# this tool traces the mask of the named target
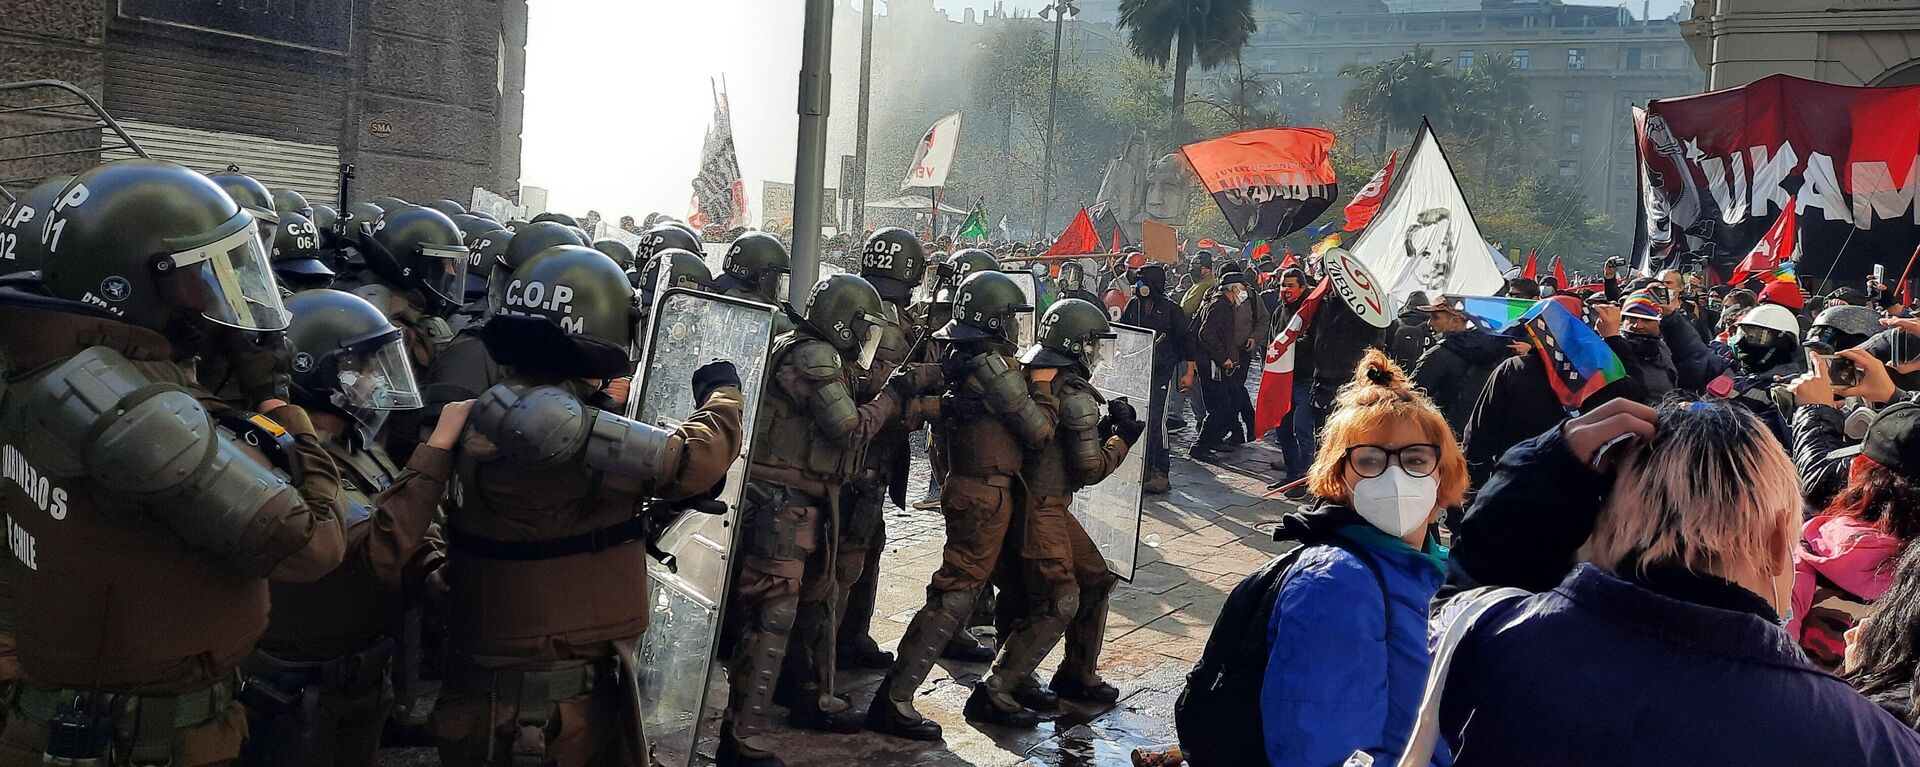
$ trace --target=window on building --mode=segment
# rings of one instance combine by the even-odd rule
[[[1565,91],[1563,95],[1562,116],[1567,117],[1577,117],[1584,114],[1586,103],[1586,97],[1584,91]]]
[[[1624,54],[1624,61],[1623,68],[1631,70],[1640,69],[1642,66],[1642,50],[1637,47],[1630,47],[1625,49]]]
[[[1643,69],[1656,70],[1661,68],[1661,51],[1647,51],[1643,58]]]
[[[1584,69],[1586,64],[1586,49],[1582,48],[1569,48],[1567,51],[1567,69]]]
[[[1525,70],[1530,68],[1530,49],[1524,48],[1517,48],[1512,51],[1512,58],[1517,69]]]
[[[1266,57],[1261,60],[1261,71],[1274,72],[1278,71],[1278,60],[1272,57]]]
[[[1471,50],[1460,50],[1456,57],[1456,63],[1459,70],[1464,71],[1471,70],[1475,62],[1475,51]]]
[[[1562,129],[1563,145],[1566,149],[1575,150],[1581,148],[1581,133],[1579,127],[1565,127]]]
[[[1577,177],[1578,173],[1578,164],[1576,160],[1563,160],[1558,162],[1558,176],[1564,180],[1571,180]]]
[[[1324,71],[1325,59],[1325,54],[1316,52],[1309,54],[1306,71],[1310,73],[1318,73]]]

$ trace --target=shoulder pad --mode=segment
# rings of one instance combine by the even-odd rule
[[[1087,430],[1095,428],[1099,423],[1101,416],[1099,401],[1091,390],[1079,385],[1070,385],[1056,388],[1059,403],[1058,419],[1061,425],[1074,430]]]
[[[823,341],[812,340],[798,343],[789,353],[789,362],[802,376],[814,380],[821,380],[834,378],[840,375],[842,368],[841,358],[837,350]]]

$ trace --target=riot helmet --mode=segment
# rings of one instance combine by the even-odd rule
[[[449,216],[463,235],[463,242],[469,241],[478,234],[503,228],[497,223],[466,213]]]
[[[440,314],[446,314],[462,305],[466,287],[465,278],[470,251],[463,245],[460,231],[447,216],[430,208],[408,207],[390,211],[385,215],[369,241],[363,243],[368,266],[378,277],[403,288],[418,288],[426,300],[439,304],[429,308]]]
[[[468,212],[466,208],[458,202],[448,199],[443,198],[429,203],[425,206],[438,211],[447,216],[452,217],[460,215],[466,215]]]
[[[329,289],[299,291],[285,302],[291,317],[285,334],[294,354],[290,363],[293,403],[309,409],[331,410],[350,418],[360,426],[362,438],[370,437],[378,431],[386,411],[420,408],[424,401],[415,377],[403,334],[378,308],[355,294]]]
[[[393,196],[380,196],[372,199],[371,203],[379,207],[384,211],[391,212],[401,208],[412,207],[412,204],[400,198]]]
[[[945,278],[934,299],[936,303],[950,303],[954,301],[955,290],[967,277],[976,272],[998,272],[1000,268],[998,261],[987,251],[975,247],[954,252],[944,262],[946,266]]]
[[[313,207],[305,197],[297,191],[289,188],[272,188],[270,192],[272,203],[272,208],[277,214],[296,213],[311,220],[314,214]]]
[[[493,283],[492,275],[501,262],[514,236],[504,228],[482,234],[470,241],[468,246],[471,252],[466,283],[466,298],[469,303],[489,298]]]
[[[1799,352],[1799,327],[1797,319],[1789,309],[1772,304],[1761,304],[1746,312],[1737,322],[1730,340],[1734,350],[1735,359],[1750,373],[1758,374],[1794,360]]]
[[[635,256],[633,250],[623,242],[613,239],[602,239],[592,243],[592,248],[606,255],[625,271],[633,268],[635,264]]]
[[[575,228],[581,228],[578,220],[571,216],[563,213],[553,212],[544,212],[534,216],[531,220],[532,223],[554,222]]]
[[[860,276],[867,279],[887,301],[898,304],[908,301],[914,289],[923,279],[927,264],[924,248],[915,234],[901,227],[887,227],[875,231],[867,239],[860,258]]]
[[[670,248],[677,248],[696,254],[702,252],[701,242],[696,234],[682,226],[675,226],[676,222],[658,224],[641,235],[639,244],[635,250],[636,259],[643,263],[648,262],[657,252]]]
[[[771,298],[776,301],[783,299],[788,295],[787,277],[791,274],[790,257],[785,245],[775,236],[762,232],[748,232],[735,239],[724,258],[722,265],[723,279],[730,279],[737,282],[750,292]]]
[[[377,226],[384,217],[385,213],[384,209],[373,203],[363,201],[349,204],[346,210],[350,224],[354,227],[363,226],[372,227]]]
[[[555,222],[525,223],[518,232],[511,232],[508,241],[490,270],[487,291],[489,306],[496,309],[503,305],[505,289],[515,271],[539,253],[551,247],[562,245],[585,245],[571,229],[562,224]]]
[[[887,318],[884,313],[884,305],[877,291],[866,280],[851,274],[840,273],[824,277],[814,286],[798,316],[813,333],[839,351],[844,359],[852,354],[852,361],[862,369],[870,368],[881,343]]]
[[[1062,367],[1081,366],[1083,374],[1090,375],[1112,361],[1113,355],[1112,341],[1118,336],[1112,329],[1105,310],[1081,299],[1065,298],[1054,302],[1040,319],[1036,341],[1023,352],[1019,359],[1024,364],[1037,367]]]
[[[309,218],[316,228],[325,233],[335,229],[339,216],[338,212],[333,207],[323,204],[314,204],[310,206],[311,212]]]
[[[72,179],[59,193],[39,232],[48,252],[42,268],[47,287],[54,297],[87,303],[129,323],[165,333],[176,320],[198,317],[227,327],[266,331],[283,329],[288,321],[254,217],[209,178],[171,162],[130,158],[97,166]]]
[[[46,248],[42,235],[45,222],[54,203],[73,176],[63,174],[45,180],[23,193],[10,205],[0,211],[0,274],[37,270],[45,264]]]
[[[623,272],[603,254],[579,244],[550,246],[527,261],[508,279],[502,302],[482,330],[485,345],[496,361],[519,370],[563,378],[609,379],[631,374],[637,353],[639,312],[635,297]]]
[[[206,174],[226,192],[235,202],[255,216],[257,229],[264,245],[273,242],[278,217],[272,193],[259,181],[238,171],[236,167],[230,166],[227,171]]]
[[[953,318],[934,333],[934,337],[941,340],[964,341],[991,339],[1010,341],[1019,337],[1017,315],[1034,310],[1020,286],[1012,277],[998,271],[976,271],[962,279],[955,291]]]
[[[314,224],[304,216],[296,212],[282,213],[270,246],[270,259],[275,275],[286,289],[296,292],[310,288],[319,288],[331,283],[336,273],[321,259],[320,235]]]
[[[1057,283],[1061,291],[1083,291],[1087,290],[1086,283],[1085,266],[1078,260],[1067,260],[1060,265],[1060,271]]]
[[[1807,348],[1827,354],[1857,347],[1881,331],[1878,311],[1864,306],[1840,304],[1829,307],[1818,314],[1811,325],[1805,344]]]
[[[659,293],[672,288],[687,288],[711,292],[715,290],[716,284],[709,269],[702,258],[691,252],[676,248],[668,248],[659,251],[647,262],[641,272],[638,286],[643,306],[651,308]]]

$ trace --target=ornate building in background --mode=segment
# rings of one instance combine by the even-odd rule
[[[1689,17],[1680,23],[1694,58],[1707,70],[1709,88],[1716,89],[1739,86],[1776,72],[1847,85],[1920,85],[1920,0],[1695,0]]]

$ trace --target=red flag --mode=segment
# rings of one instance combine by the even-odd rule
[[[1297,257],[1290,247],[1284,247],[1283,254],[1279,268],[1285,269],[1298,266],[1299,262]]]
[[[1354,197],[1344,210],[1345,221],[1343,231],[1357,231],[1365,227],[1376,215],[1383,201],[1394,171],[1398,154],[1397,149],[1391,154],[1387,164],[1377,171],[1369,181]]]
[[[1560,257],[1556,256],[1553,261],[1553,275],[1559,288],[1563,290],[1569,286],[1569,282],[1565,273],[1563,263]]]
[[[1753,248],[1735,268],[1732,283],[1736,285],[1744,281],[1752,273],[1770,271],[1776,268],[1795,251],[1797,235],[1797,218],[1795,197],[1789,196],[1783,210],[1762,238],[1756,242]]]
[[[1088,210],[1082,207],[1069,226],[1042,256],[1074,255],[1086,255],[1100,252],[1101,244],[1092,223]]]
[[[1312,321],[1322,300],[1333,280],[1321,280],[1302,302],[1301,307],[1283,331],[1276,336],[1266,352],[1255,415],[1255,434],[1264,434],[1277,427],[1290,411],[1292,404],[1292,385],[1295,362],[1295,345]],[[1298,467],[1288,467],[1290,471],[1299,472]]]
[[[1538,267],[1537,262],[1537,248],[1529,250],[1525,264],[1522,271],[1522,277],[1529,280],[1537,280]]]
[[[1113,235],[1112,243],[1109,249],[1108,253],[1115,254],[1122,252],[1122,234],[1120,229],[1117,225]]]

